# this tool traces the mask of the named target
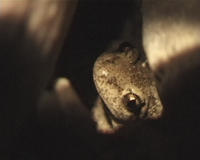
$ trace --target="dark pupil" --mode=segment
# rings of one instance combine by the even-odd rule
[[[127,106],[134,114],[139,115],[140,113],[140,109],[141,109],[139,105],[140,104],[136,104],[136,100],[130,100],[132,101],[128,101]]]
[[[140,114],[141,109],[143,105],[139,96],[133,93],[129,93],[125,95],[123,99],[124,104],[128,110],[132,112],[137,116]]]
[[[136,104],[136,100],[130,100],[129,102],[128,100],[127,107],[131,108],[135,108],[137,105]]]

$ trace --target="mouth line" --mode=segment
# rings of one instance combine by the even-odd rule
[[[116,122],[121,124],[125,124],[131,121],[131,120],[135,120],[138,119],[138,115],[137,117],[134,113],[134,116],[131,116],[131,118],[125,119],[127,120],[120,118],[116,117],[104,103],[103,109],[104,107],[104,111],[105,111],[107,116],[108,116],[109,119],[111,119]],[[132,117],[133,117],[135,116],[135,119],[132,119]]]

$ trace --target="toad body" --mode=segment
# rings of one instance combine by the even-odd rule
[[[134,126],[134,121],[138,120],[157,119],[161,117],[162,113],[163,107],[159,98],[154,79],[153,75],[149,67],[145,57],[142,57],[137,50],[127,43],[122,43],[116,51],[103,53],[96,61],[94,65],[93,72],[93,77],[96,88],[100,96],[97,100],[95,106],[93,110],[93,115],[94,119],[97,123],[97,128],[100,132],[107,133],[111,133],[123,126],[127,122],[131,122]]]

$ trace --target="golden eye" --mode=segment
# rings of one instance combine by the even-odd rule
[[[144,104],[144,102],[143,104],[139,96],[135,94],[131,93],[129,93],[127,94],[123,97],[123,102],[127,109],[132,112],[136,115],[138,116],[140,113],[141,109]]]

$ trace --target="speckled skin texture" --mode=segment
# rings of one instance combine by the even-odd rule
[[[94,115],[94,118],[97,123],[97,127],[99,131],[106,132],[111,132],[117,129],[125,123],[134,120],[139,119],[143,120],[150,119],[158,119],[162,114],[163,107],[158,96],[157,90],[155,86],[154,78],[152,73],[145,58],[141,56],[136,49],[130,47],[126,47],[123,51],[119,49],[113,52],[106,52],[101,55],[96,61],[94,66],[93,75],[94,81],[98,92],[103,101],[104,102],[98,102],[101,100],[98,100],[93,111]],[[130,106],[128,108],[125,98],[127,94],[132,94],[137,96],[136,105]],[[139,107],[139,111],[136,112],[133,107]]]

